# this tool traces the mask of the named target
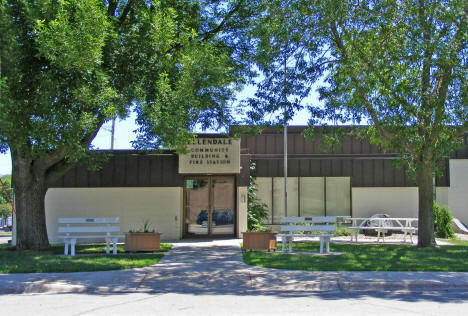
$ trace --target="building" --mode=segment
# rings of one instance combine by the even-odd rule
[[[48,232],[51,243],[57,243],[57,218],[62,217],[120,217],[122,231],[140,228],[145,220],[149,220],[167,241],[196,236],[240,236],[247,226],[247,188],[249,184],[250,164],[254,164],[259,197],[269,208],[268,224],[275,227],[284,213],[283,134],[281,130],[271,128],[255,135],[243,135],[238,139],[219,134],[211,135],[199,135],[194,144],[190,145],[188,154],[179,156],[172,152],[154,153],[134,151],[114,151],[100,171],[88,171],[85,166],[70,170],[48,190],[45,201]],[[414,182],[407,177],[405,170],[394,166],[395,154],[385,152],[366,140],[352,137],[344,138],[340,147],[330,152],[322,152],[320,137],[310,142],[301,134],[305,127],[288,127],[288,216],[338,215],[364,217],[379,213],[385,213],[395,217],[417,217],[418,207],[418,190]],[[468,224],[468,145],[445,162],[444,172],[435,179],[434,197],[439,204],[448,206],[454,217]]]

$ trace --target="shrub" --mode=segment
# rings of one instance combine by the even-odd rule
[[[351,231],[346,227],[342,226],[342,223],[338,222],[337,225],[336,229],[335,236],[339,237],[340,236],[351,236]]]
[[[252,163],[250,167],[250,184],[248,188],[248,197],[247,201],[248,213],[247,215],[248,231],[267,231],[271,230],[268,227],[264,226],[263,221],[268,218],[268,208],[266,204],[262,203],[259,200],[256,195],[257,191],[255,180],[254,169],[255,171],[255,165]]]
[[[434,213],[434,228],[435,236],[439,238],[455,238],[452,222],[453,217],[451,215],[448,209],[440,206],[434,201],[433,211]]]

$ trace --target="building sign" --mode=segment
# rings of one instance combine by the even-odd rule
[[[240,173],[240,139],[224,138],[196,138],[193,143],[188,145],[188,153],[179,156],[179,173],[186,174],[217,174]]]

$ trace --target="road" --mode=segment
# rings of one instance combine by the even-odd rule
[[[0,244],[3,244],[8,243],[9,239],[10,241],[12,237],[11,236],[11,235],[0,235]]]
[[[209,295],[162,293],[137,293],[101,295],[97,294],[38,294],[4,295],[0,297],[1,315],[111,315],[115,316],[120,315],[306,315],[402,315],[466,315],[468,308],[468,293],[461,293],[457,291],[429,292],[381,292],[320,292],[310,295],[298,297],[294,297],[271,295]]]

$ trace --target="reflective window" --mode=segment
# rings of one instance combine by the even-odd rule
[[[351,211],[350,184],[350,177],[289,177],[287,186],[288,198],[288,205],[287,216],[349,216]],[[284,177],[264,178],[256,178],[257,188],[257,196],[259,200],[267,205],[269,210],[269,218],[264,222],[276,224],[279,224],[284,214]]]
[[[327,216],[350,216],[350,177],[326,177],[326,212]]]
[[[273,180],[273,223],[280,223],[282,218],[285,216],[284,203],[284,177],[274,177]],[[298,216],[298,178],[291,177],[287,179],[287,191],[288,197],[287,212],[287,216]]]
[[[324,216],[325,214],[324,184],[324,177],[300,177],[300,212],[301,216]]]
[[[268,209],[268,215],[269,215],[267,220],[264,221],[267,223],[272,223],[272,178],[260,178],[260,177],[255,179],[255,181],[257,188],[256,196],[259,201],[267,205]]]

